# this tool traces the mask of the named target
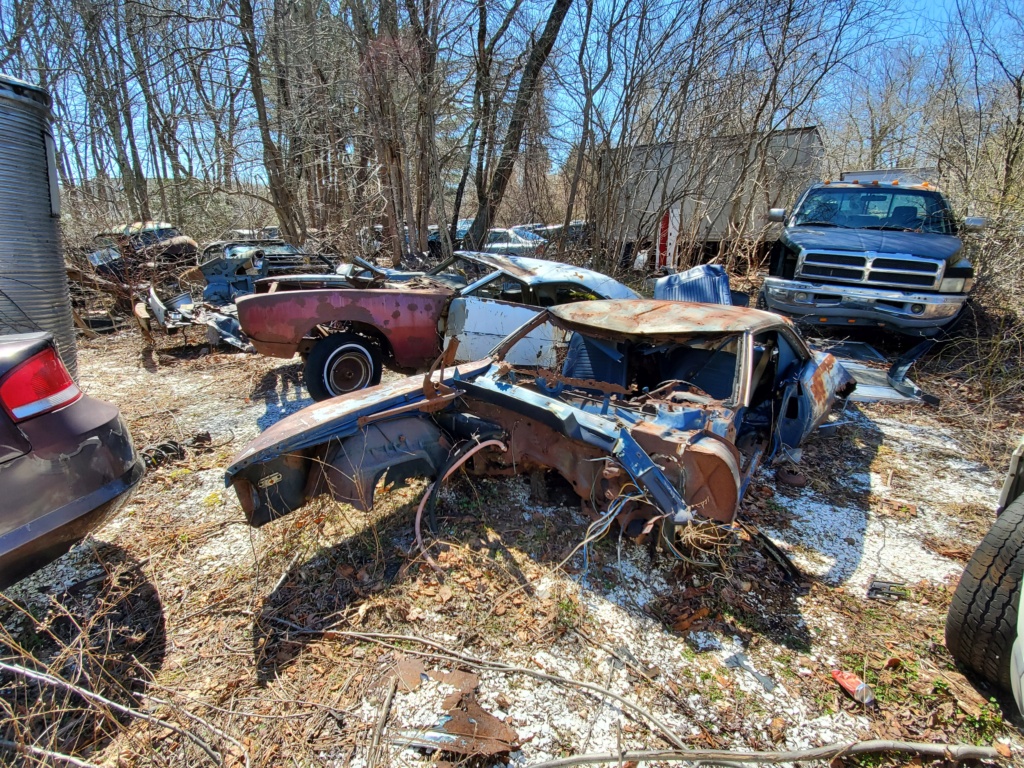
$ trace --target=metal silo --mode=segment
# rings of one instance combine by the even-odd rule
[[[0,74],[0,333],[17,333],[44,330],[54,335],[62,359],[73,376],[77,375],[75,336],[59,227],[60,206],[53,137],[50,122],[51,99],[46,91],[12,77]]]

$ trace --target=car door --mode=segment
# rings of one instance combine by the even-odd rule
[[[534,316],[540,309],[533,304],[533,296],[530,287],[500,272],[483,281],[470,286],[450,303],[445,336],[445,346],[454,337],[460,341],[455,361],[462,362],[483,359],[499,342]],[[546,322],[526,336],[506,356],[506,360],[514,365],[552,367],[556,366],[558,346],[567,344],[567,334]]]
[[[784,378],[782,384],[783,392],[779,420],[777,426],[777,435],[781,443],[788,448],[796,448],[820,425],[838,398],[847,396],[852,390],[853,379],[831,353],[812,352],[801,342],[785,333],[779,333],[780,347],[784,342],[793,353],[794,361],[780,370]]]

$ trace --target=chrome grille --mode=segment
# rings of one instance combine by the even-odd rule
[[[901,254],[888,254],[817,251],[808,251],[801,254],[796,276],[830,282],[855,283],[880,287],[937,289],[942,276],[942,261],[915,258]]]

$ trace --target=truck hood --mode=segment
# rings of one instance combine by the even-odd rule
[[[883,230],[801,226],[786,228],[783,233],[783,242],[795,248],[807,250],[832,250],[866,252],[910,254],[926,258],[954,261],[962,249],[961,240],[955,236],[907,231],[889,231]]]

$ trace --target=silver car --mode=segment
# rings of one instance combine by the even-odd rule
[[[525,230],[497,228],[493,228],[488,231],[482,251],[483,250],[489,253],[538,258],[544,255],[547,244],[546,240]]]

